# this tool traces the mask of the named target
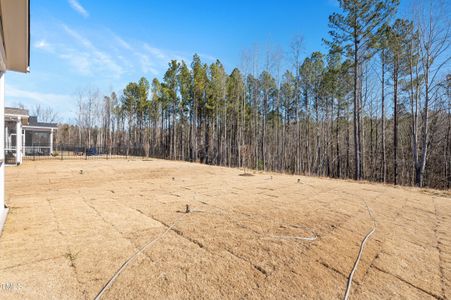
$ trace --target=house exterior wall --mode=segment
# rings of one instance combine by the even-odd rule
[[[4,181],[5,153],[4,149],[5,143],[5,130],[4,126],[5,122],[4,91],[5,86],[4,81],[4,74],[7,70],[11,70],[25,73],[29,71],[30,51],[30,13],[29,0],[22,0],[6,1],[0,0],[0,16],[1,20],[0,25],[0,234],[8,211],[5,206],[4,197]]]
[[[5,207],[4,196],[4,179],[5,157],[5,153],[4,149],[5,141],[5,134],[4,125],[5,121],[4,110],[4,72],[0,72],[0,130],[0,234],[3,225],[6,218],[7,211]]]

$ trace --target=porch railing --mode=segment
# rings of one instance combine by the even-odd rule
[[[23,148],[23,152],[24,156],[49,156],[51,153],[50,146],[26,146],[24,147]]]

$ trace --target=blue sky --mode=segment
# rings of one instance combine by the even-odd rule
[[[32,0],[31,5],[31,73],[25,74],[8,73],[6,77],[6,104],[10,106],[21,104],[31,109],[36,105],[51,106],[60,114],[61,120],[68,121],[74,117],[77,93],[88,88],[98,88],[103,95],[114,91],[120,92],[127,83],[145,76],[149,79],[162,76],[170,59],[183,59],[189,63],[194,53],[198,53],[205,62],[210,63],[217,58],[221,60],[229,72],[236,66],[240,66],[242,51],[257,45],[260,54],[270,48],[280,48],[287,52],[291,41],[295,35],[303,35],[305,54],[318,50],[324,50],[321,39],[328,36],[328,15],[339,8],[336,0],[296,1],[271,1],[267,0],[253,1],[172,1],[108,0]]]

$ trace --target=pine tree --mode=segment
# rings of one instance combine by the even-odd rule
[[[353,113],[354,135],[354,179],[358,180],[361,179],[361,152],[360,145],[361,129],[360,118],[361,102],[359,96],[359,75],[361,63],[365,60],[369,58],[371,43],[374,39],[374,35],[378,33],[378,31],[387,21],[389,17],[393,15],[399,3],[399,0],[340,0],[340,6],[344,14],[334,13],[329,18],[329,25],[331,28],[330,34],[333,40],[329,44],[334,43],[342,46],[352,58],[354,82],[353,91]]]
[[[405,58],[406,48],[408,44],[407,37],[409,37],[413,29],[412,23],[405,20],[398,19],[394,23],[394,25],[388,28],[388,58],[390,63],[393,85],[393,181],[396,186],[398,182],[398,128],[399,88],[400,77],[405,75],[407,62]]]

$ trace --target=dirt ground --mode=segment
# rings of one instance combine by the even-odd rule
[[[376,231],[369,239],[354,277],[350,299],[451,299],[451,193],[309,177],[259,173],[252,176],[240,176],[241,170],[151,159],[147,160],[29,161],[19,167],[9,167],[6,171],[6,201],[10,211],[0,242],[0,299],[93,299],[123,263],[144,245],[158,238],[131,262],[104,293],[102,299],[224,299],[295,299],[343,299],[347,279],[358,254],[361,241],[373,226],[365,201],[376,219]],[[185,214],[186,204],[190,205],[191,213]],[[295,237],[312,237],[311,241]]]

